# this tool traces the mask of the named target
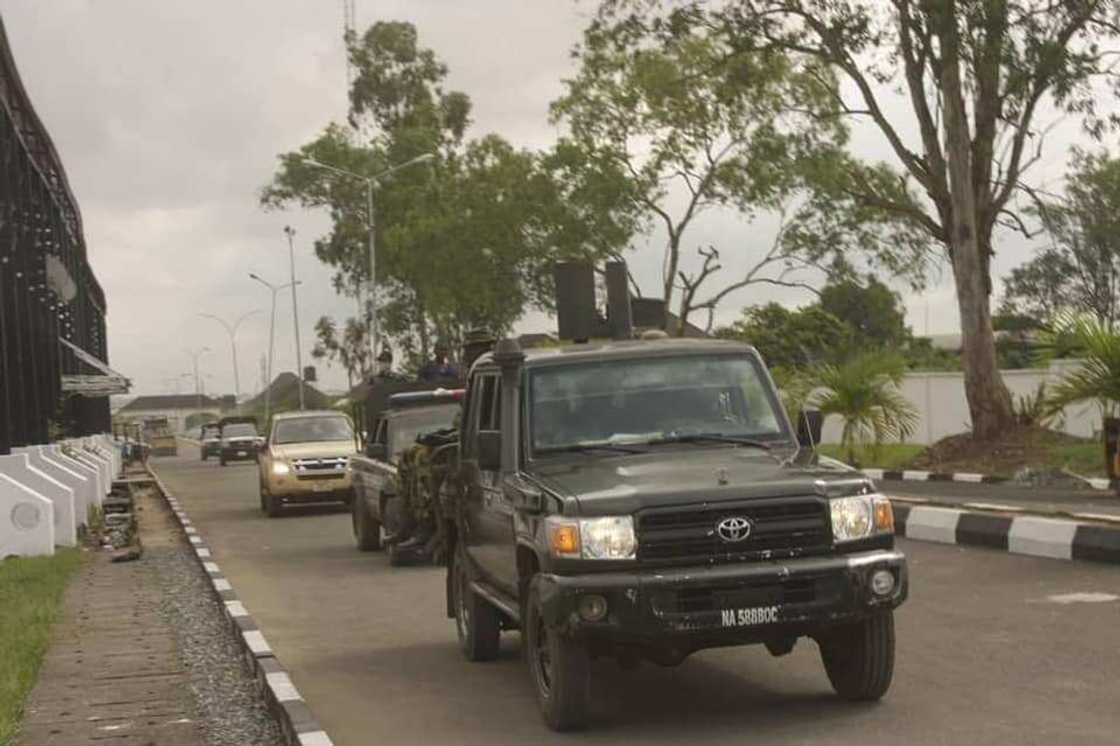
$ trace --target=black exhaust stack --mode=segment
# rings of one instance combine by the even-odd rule
[[[574,261],[557,262],[554,268],[555,291],[559,339],[580,343],[587,342],[593,335],[595,324],[595,288],[594,271],[591,263]]]
[[[627,340],[633,338],[633,320],[629,288],[627,266],[624,261],[610,261],[605,264],[605,272],[607,295],[607,312],[610,337],[615,340]]]

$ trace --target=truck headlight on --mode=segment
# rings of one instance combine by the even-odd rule
[[[546,522],[549,544],[555,556],[576,559],[605,560],[626,560],[636,558],[637,545],[632,516],[610,516],[606,517],[573,519],[551,518]]]
[[[893,513],[888,498],[877,494],[869,494],[837,498],[833,498],[830,502],[832,531],[834,542],[844,542],[862,539],[879,534],[890,534],[894,532]]]
[[[277,460],[272,463],[272,474],[280,476],[290,474],[290,467],[286,462]]]

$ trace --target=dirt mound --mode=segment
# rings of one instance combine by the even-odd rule
[[[908,464],[908,468],[942,472],[965,472],[1011,476],[1028,466],[1037,466],[1046,462],[1045,451],[1056,446],[1084,443],[1083,439],[1060,432],[1044,428],[1019,426],[1006,431],[1000,440],[991,442],[975,440],[969,432],[943,438],[918,455]]]

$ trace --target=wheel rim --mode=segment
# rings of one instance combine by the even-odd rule
[[[551,652],[549,648],[546,629],[543,618],[538,616],[535,621],[534,630],[534,643],[532,652],[534,667],[538,687],[545,698],[550,697],[551,691],[552,669]]]

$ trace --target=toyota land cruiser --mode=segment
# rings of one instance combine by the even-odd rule
[[[893,610],[907,598],[906,558],[895,547],[891,505],[862,474],[818,457],[798,441],[762,360],[750,346],[725,341],[662,339],[522,351],[514,340],[504,340],[473,366],[469,378],[456,476],[442,497],[451,546],[447,586],[448,616],[455,618],[461,650],[472,662],[495,658],[501,630],[520,629],[530,675],[544,720],[557,731],[582,726],[588,716],[591,657],[612,657],[624,664],[643,658],[671,667],[703,648],[761,643],[775,656],[787,654],[802,637],[817,642],[829,681],[840,696],[857,701],[881,698],[891,683],[894,655]]]

